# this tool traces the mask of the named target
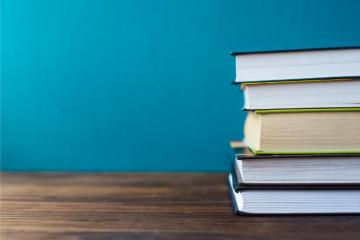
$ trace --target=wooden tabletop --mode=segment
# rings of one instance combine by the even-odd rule
[[[238,217],[232,214],[226,184],[226,174],[61,174],[55,173],[39,174],[1,173],[1,239],[37,239],[145,239],[293,239],[360,239],[360,216],[259,217],[249,216]]]

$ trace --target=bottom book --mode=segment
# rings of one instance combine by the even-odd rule
[[[235,213],[241,215],[295,215],[326,214],[360,214],[360,189],[351,189],[313,190],[300,190],[302,189],[293,190],[289,189],[285,190],[273,190],[269,189],[265,190],[253,190],[235,191],[231,173],[228,178],[230,193]]]

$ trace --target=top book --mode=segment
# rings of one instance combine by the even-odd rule
[[[235,83],[261,82],[272,81],[284,81],[295,80],[318,79],[341,78],[358,78],[360,75],[360,47],[344,47],[342,48],[329,48],[307,49],[286,50],[278,51],[238,52],[232,52],[236,59],[236,78]]]

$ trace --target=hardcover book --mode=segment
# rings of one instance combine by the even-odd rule
[[[234,188],[237,190],[243,189],[280,188],[298,188],[302,189],[311,188],[325,188],[353,187],[360,188],[360,155],[354,154],[350,154],[342,155],[338,154],[304,155],[265,155],[243,154],[237,154],[233,166]]]
[[[244,52],[232,52],[236,59],[236,83],[267,81],[277,81],[307,79],[331,79],[336,78],[340,79],[345,78],[360,77],[360,47],[346,47],[344,48],[329,48],[307,49],[284,50],[280,51]]]
[[[245,136],[244,141],[255,154],[337,154],[360,153],[360,108],[341,108],[335,109],[331,108],[329,109],[292,109],[274,110],[252,111],[248,112],[244,128]]]
[[[244,109],[249,110],[278,109],[325,108],[343,108],[360,107],[360,78],[358,79],[326,80],[321,81],[317,80],[299,81],[283,81],[263,83],[247,83],[240,85],[244,92]]]
[[[295,189],[279,190],[275,189],[261,190],[250,190],[236,191],[233,187],[233,178],[230,173],[228,178],[230,194],[232,201],[234,212],[239,215],[285,215],[334,214],[360,214],[360,189],[355,189]]]

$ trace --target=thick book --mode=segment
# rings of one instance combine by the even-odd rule
[[[244,92],[244,109],[249,110],[280,109],[317,108],[339,108],[360,107],[360,78],[358,79],[328,80],[321,81],[317,80],[299,81],[283,81],[263,83],[250,83],[242,84],[241,87]]]
[[[360,214],[360,189],[313,189],[277,190],[273,189],[265,190],[250,190],[236,191],[233,187],[233,178],[230,173],[228,178],[230,195],[232,199],[233,208],[235,213],[239,215],[288,215],[331,214]]]
[[[300,79],[318,79],[360,77],[360,46],[356,47],[331,48],[303,49],[272,51],[244,52],[232,52],[236,59],[236,78],[235,83],[268,81],[299,80]]]
[[[246,154],[237,154],[233,166],[234,187],[236,190],[245,189],[253,189],[270,188],[279,189],[296,188],[300,189],[313,188],[324,188],[355,187],[360,189],[360,154],[333,154],[311,155],[256,155],[248,153]]]
[[[249,111],[245,122],[244,131],[244,141],[255,154],[347,154],[360,153],[360,108],[330,108],[328,109],[294,109]]]

